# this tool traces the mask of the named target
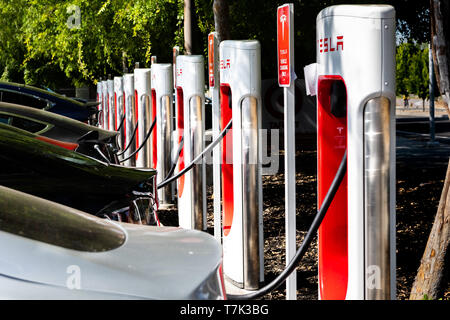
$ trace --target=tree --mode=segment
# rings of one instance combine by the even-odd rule
[[[410,58],[409,65],[410,65],[408,77],[406,81],[406,85],[409,92],[415,94],[422,99],[423,107],[423,112],[425,109],[425,101],[429,96],[429,88],[428,53],[429,51],[427,46],[421,45],[422,46],[417,46],[415,51]]]
[[[423,99],[423,109],[424,107],[425,101],[429,96],[429,81],[428,58],[428,46],[424,44],[420,45],[408,42],[399,44],[397,48],[396,59],[396,73],[397,95],[404,95],[408,98],[409,94],[414,94]]]
[[[180,0],[138,0],[131,2],[120,0],[74,0],[69,3],[53,0],[39,1],[35,0],[23,0],[23,12],[19,15],[11,14],[18,20],[18,25],[11,35],[17,40],[24,52],[19,64],[23,71],[23,80],[27,83],[39,83],[58,88],[67,81],[77,86],[94,83],[101,77],[105,78],[109,74],[122,74],[124,60],[131,68],[137,60],[144,66],[149,65],[151,56],[157,52],[162,54],[162,61],[171,59],[171,47],[176,44],[180,44],[180,23],[183,19],[180,15]],[[11,1],[0,0],[0,7]],[[72,22],[78,19],[78,23]],[[14,4],[11,11],[15,8]]]
[[[215,28],[219,42],[231,39],[231,27],[229,22],[230,18],[229,11],[229,6],[227,0],[214,0],[213,3],[214,20],[215,24]]]
[[[438,298],[443,284],[443,280],[448,273],[449,266],[450,220],[450,195],[449,191],[450,183],[450,161],[449,163],[445,181],[437,213],[433,225],[421,262],[419,269],[410,294],[410,299],[422,299],[426,297],[434,299]],[[450,73],[450,32],[449,23],[447,18],[450,14],[450,5],[448,1],[442,0],[430,0],[431,24],[431,38],[433,58],[435,66],[436,77],[440,91],[446,99],[447,105],[450,103],[450,81],[449,77]]]
[[[184,0],[73,0],[69,2],[54,0],[0,0],[0,39],[0,66],[3,79],[42,84],[52,87],[57,87],[68,83],[78,85],[95,83],[98,78],[113,74],[122,74],[124,62],[130,69],[138,61],[144,66],[149,66],[151,55],[158,55],[158,61],[171,61],[171,48],[175,45],[184,46]],[[192,13],[192,42],[196,53],[207,53],[207,34],[215,29],[222,39],[259,39],[262,51],[262,78],[276,78],[276,31],[275,8],[286,2],[282,0],[252,1],[221,0],[189,0],[195,9]],[[295,44],[297,75],[303,75],[302,66],[315,61],[315,19],[319,11],[327,6],[349,2],[344,0],[310,0],[295,2]],[[428,40],[429,28],[428,20],[429,3],[422,0],[356,0],[352,3],[391,3],[397,10],[399,34],[422,43],[421,35],[425,34]],[[68,21],[77,11],[68,10],[73,7],[79,8],[80,24],[74,28],[68,28]]]
[[[445,98],[448,106],[450,103],[450,30],[450,24],[448,20],[448,17],[450,13],[450,4],[448,1],[430,0],[431,14],[431,37],[432,51],[435,68],[436,77],[439,90]]]
[[[413,53],[414,55],[413,49],[413,45],[410,43],[402,43],[397,47],[396,58],[396,85],[397,95],[404,95],[408,97],[410,92],[408,90],[408,82],[410,71],[410,64]]]
[[[12,81],[17,82],[23,80],[23,72],[22,63],[25,52],[22,38],[18,31],[22,25],[22,16],[25,6],[25,0],[20,0],[16,1],[7,1],[1,3],[0,12],[0,79],[6,81]]]

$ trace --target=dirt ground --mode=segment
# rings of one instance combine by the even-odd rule
[[[403,300],[408,299],[411,288],[414,281],[438,205],[450,153],[450,148],[443,150],[437,145],[429,152],[423,148],[424,143],[423,138],[411,137],[398,138],[396,175],[397,183],[396,208],[397,230],[397,299]],[[285,267],[285,241],[284,192],[284,174],[280,173],[273,176],[263,176],[264,210],[264,239],[265,277],[266,283],[272,281]],[[316,213],[316,141],[315,136],[297,139],[296,165],[297,195],[297,247],[300,245]],[[317,248],[315,240],[297,269],[297,300],[314,300],[318,299],[317,270]],[[213,204],[211,188],[208,188],[208,232],[213,233]],[[169,212],[161,212],[160,217],[163,223],[169,225],[177,225],[176,210]],[[283,284],[280,288],[265,296],[264,299],[285,299],[285,288]],[[450,300],[450,286],[447,279],[441,298]],[[284,172],[282,152],[281,151],[279,172]]]

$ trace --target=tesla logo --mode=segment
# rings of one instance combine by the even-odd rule
[[[344,49],[344,43],[343,36],[336,36],[335,46],[333,48],[333,39],[331,38],[322,38],[318,40],[319,50],[320,53],[324,53],[328,52],[339,51],[339,47],[342,52]]]
[[[229,69],[231,68],[230,59],[225,59],[227,60],[220,60],[220,69],[222,70]]]
[[[280,16],[280,21],[282,24],[282,38],[284,41],[284,33],[285,27],[285,23],[287,19],[287,16],[283,14],[283,15]]]
[[[371,265],[367,267],[366,272],[366,285],[368,289],[381,289],[381,270],[379,266],[375,265]]]

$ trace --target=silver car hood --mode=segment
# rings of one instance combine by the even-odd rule
[[[222,288],[217,288],[218,279],[217,271],[221,263],[222,257],[221,247],[215,239],[207,233],[170,227],[159,227],[141,226],[107,221],[121,227],[126,235],[126,241],[119,248],[104,252],[84,252],[68,249],[0,231],[0,285],[0,298],[16,298],[13,293],[21,287],[40,294],[35,299],[104,299],[108,298],[155,299],[213,299],[220,298]],[[79,287],[70,286],[74,277],[78,277]],[[8,296],[8,290],[5,286],[10,286],[12,296]],[[31,297],[21,296],[26,299]]]

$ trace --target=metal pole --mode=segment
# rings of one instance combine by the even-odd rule
[[[296,253],[296,177],[295,154],[295,87],[294,38],[294,7],[292,3],[289,3],[289,24],[288,28],[289,34],[289,59],[290,81],[289,86],[284,86],[284,131],[285,165],[285,219],[286,241],[286,266],[292,261]],[[297,300],[296,272],[294,272],[286,279],[286,300]],[[285,22],[281,20],[283,27]]]
[[[284,87],[284,103],[285,107],[284,114],[284,121],[285,125],[284,132],[285,156],[285,208],[286,248],[286,265],[295,257],[296,249],[296,181],[295,158],[295,87],[293,82],[289,87]],[[287,300],[296,300],[296,272],[293,272],[291,276],[288,277],[286,284],[286,296]]]
[[[429,100],[430,100],[429,104],[429,108],[430,116],[429,114],[430,124],[430,139],[432,143],[435,142],[435,115],[434,94],[434,82],[435,78],[434,73],[434,67],[431,44],[430,46],[429,44]]]

